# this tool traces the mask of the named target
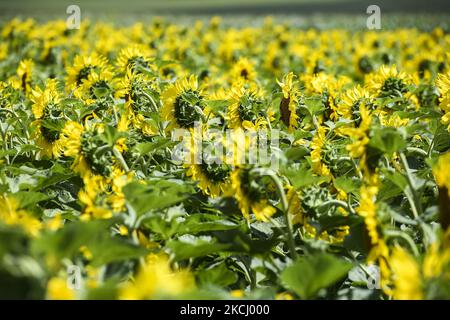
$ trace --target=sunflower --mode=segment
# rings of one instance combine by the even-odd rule
[[[437,162],[433,168],[433,174],[435,178],[439,193],[439,203],[440,211],[439,222],[445,231],[450,225],[450,152],[445,153],[447,154],[442,155],[438,158]]]
[[[128,300],[145,299],[154,299],[159,297],[176,296],[182,294],[186,294],[195,289],[195,280],[193,275],[187,270],[173,270],[167,256],[162,254],[149,254],[142,265],[136,277],[135,281],[125,283],[125,285],[120,289],[119,294],[120,299]]]
[[[126,174],[116,159],[117,153],[121,154],[126,148],[123,138],[117,140],[112,148],[108,146],[102,137],[104,130],[102,126],[92,126],[85,128],[80,124],[69,120],[61,133],[61,150],[65,156],[74,158],[72,166],[73,170],[79,173],[84,183],[84,189],[80,191],[79,196],[80,201],[85,205],[84,214],[84,219],[95,218],[108,218],[115,212],[119,212],[124,209],[125,199],[122,189],[131,179],[131,173]]]
[[[112,217],[112,212],[106,207],[104,202],[101,196],[103,195],[105,190],[105,186],[104,179],[99,176],[85,176],[84,179],[84,188],[79,192],[78,197],[79,199],[84,205],[82,220],[88,220],[92,218],[97,219],[107,219]]]
[[[60,141],[61,149],[65,156],[74,157],[73,167],[75,171],[79,173],[83,179],[98,175],[106,179],[111,177],[115,169],[120,167],[117,162],[114,156],[113,148],[120,152],[127,148],[123,143],[123,139],[118,139],[113,147],[109,147],[102,137],[104,130],[103,126],[89,126],[86,128],[74,121],[68,121],[61,133]]]
[[[365,85],[368,90],[372,93],[381,98],[399,98],[406,97],[406,98],[410,96],[410,86],[414,84],[416,81],[412,76],[398,70],[396,66],[391,66],[389,67],[384,65],[379,68],[378,71],[367,75],[365,79]]]
[[[322,155],[323,149],[326,143],[326,128],[323,126],[319,126],[318,130],[312,140],[311,145],[311,149],[312,149],[311,153],[312,169],[315,174],[322,176],[330,176],[330,170],[325,163],[322,162]]]
[[[368,107],[372,101],[372,96],[366,88],[357,85],[357,86],[347,89],[340,97],[338,105],[338,109],[337,111],[339,115],[346,119],[350,120],[354,120],[356,115],[359,113],[360,105],[364,104]]]
[[[445,154],[440,156],[436,164],[433,169],[433,174],[435,178],[437,185],[443,189],[447,189],[448,195],[450,198],[450,151]]]
[[[305,219],[301,206],[301,196],[299,192],[293,187],[291,185],[287,185],[285,188],[287,201],[288,201],[288,206],[289,210],[288,211],[292,219],[293,224],[298,224],[303,225],[305,221]]]
[[[67,68],[66,86],[68,91],[74,90],[74,89],[82,84],[83,80],[87,80],[91,73],[97,73],[103,70],[107,67],[108,62],[106,58],[94,52],[91,54],[86,56],[84,55],[78,55],[74,58],[73,65]]]
[[[110,178],[106,179],[104,177],[97,175],[92,175],[84,177],[84,187],[78,194],[79,199],[84,205],[82,220],[88,220],[92,218],[97,219],[106,219],[111,217],[116,213],[123,212],[125,209],[125,196],[122,190],[124,186],[132,180],[132,173],[124,174],[123,171],[116,167],[111,174]]]
[[[154,72],[154,67],[151,58],[152,54],[151,50],[144,46],[139,46],[135,45],[135,46],[128,47],[121,50],[117,58],[116,63],[118,70],[124,74],[126,74],[127,70],[130,69],[134,72],[140,73],[144,70]]]
[[[257,183],[250,175],[250,171],[248,169],[238,168],[231,173],[231,190],[234,196],[237,201],[243,215],[246,219],[250,219],[250,214],[253,213],[258,221],[267,221],[277,210],[269,203],[268,199],[264,197],[265,191],[262,185]]]
[[[9,225],[21,226],[20,227],[31,236],[37,236],[41,230],[42,226],[41,222],[26,211],[21,208],[19,202],[13,197],[5,194],[0,196],[0,222]]]
[[[24,94],[28,94],[30,92],[31,88],[31,83],[32,73],[34,66],[34,62],[30,59],[26,59],[21,61],[20,61],[19,65],[17,69],[17,75],[19,79],[16,81],[14,81],[14,86],[16,89],[20,89],[22,90]]]
[[[440,103],[439,105],[442,110],[444,114],[441,119],[442,124],[449,126],[447,128],[450,133],[450,73],[446,73],[448,74],[439,74],[436,81],[436,84],[440,93]]]
[[[37,144],[42,149],[42,155],[49,157],[58,157],[60,148],[58,126],[62,123],[64,123],[63,116],[63,111],[59,104],[61,100],[61,96],[57,89],[57,81],[54,79],[49,79],[46,83],[44,90],[38,87],[32,90],[31,99],[32,103],[32,111],[36,120],[32,123],[37,129],[34,134],[34,138]]]
[[[278,41],[277,42],[273,42],[268,44],[264,60],[264,67],[269,71],[273,73],[275,73],[279,71],[281,67],[281,58],[280,51],[281,51],[279,46]]]
[[[158,106],[156,104],[155,99],[150,95],[159,94],[157,91],[158,89],[154,81],[141,74],[132,72],[129,68],[126,75],[118,84],[116,93],[116,97],[125,99],[125,112],[123,113],[119,123],[119,131],[125,131],[128,129],[128,125],[131,123],[133,127],[139,129],[144,135],[153,135],[156,131],[153,125],[149,123],[149,119],[144,114],[157,111]]]
[[[442,278],[447,283],[450,276],[450,248],[445,239],[449,234],[448,230],[442,241],[436,241],[426,249],[423,258],[419,260],[412,256],[404,249],[398,246],[394,248],[389,260],[389,264],[392,271],[392,279],[393,287],[392,294],[395,299],[408,300],[430,299],[430,296],[426,295],[431,293],[431,298],[440,298],[440,292],[437,280]],[[429,290],[430,286],[434,290]]]
[[[161,109],[161,115],[163,120],[169,121],[168,130],[176,127],[186,129],[194,127],[194,124],[203,120],[206,104],[202,89],[198,86],[197,76],[191,75],[190,77],[177,80],[174,84],[170,85],[162,94],[162,101],[163,105]]]
[[[415,259],[401,247],[398,246],[394,248],[389,260],[389,264],[393,274],[393,298],[400,300],[422,300],[423,298],[422,278],[419,266]]]
[[[228,124],[230,128],[235,129],[239,128],[250,129],[254,129],[263,128],[267,125],[266,114],[264,111],[264,107],[263,92],[260,88],[253,84],[247,85],[242,82],[237,82],[231,89],[229,96],[230,105],[228,107]]]
[[[250,60],[244,57],[242,57],[238,59],[238,60],[232,67],[230,71],[230,77],[232,81],[239,81],[250,82],[256,79],[256,73],[254,65]]]
[[[193,129],[191,132],[191,146],[189,147],[191,160],[197,159],[197,150],[196,146],[199,142],[202,144],[200,161],[190,161],[190,164],[184,165],[188,169],[186,174],[191,177],[191,179],[198,182],[198,186],[204,194],[216,197],[228,191],[230,184],[230,174],[231,170],[230,166],[225,163],[223,156],[223,147],[222,136],[216,134],[211,136],[203,135],[201,142],[197,139]],[[217,157],[213,158],[216,151],[218,151]]]
[[[298,82],[294,80],[294,74],[291,72],[283,78],[283,82],[276,81],[282,90],[283,96],[280,103],[280,109],[281,119],[286,126],[288,127],[288,131],[291,132],[298,127],[298,120],[297,107],[299,103],[303,103],[302,98],[300,92],[298,88]]]
[[[371,247],[368,257],[367,256],[368,263],[378,263],[380,270],[380,280],[381,288],[386,294],[390,294],[391,292],[389,288],[391,273],[388,262],[389,256],[389,248],[379,231],[379,225],[377,215],[378,206],[376,202],[376,198],[379,190],[379,177],[375,174],[370,174],[369,172],[365,172],[365,182],[360,189],[360,203],[356,210],[358,215],[364,218],[364,222],[370,239]]]
[[[312,75],[308,74],[304,74],[299,78],[305,87],[306,92],[312,94],[317,94],[321,95],[322,99],[322,103],[324,107],[324,115],[326,119],[330,119],[334,121],[338,119],[339,117],[338,98],[342,90],[351,82],[350,78],[343,76],[336,77],[332,75],[323,72],[319,73],[316,73]]]
[[[74,91],[74,96],[82,101],[88,105],[93,103],[97,100],[105,100],[111,99],[114,92],[115,82],[113,78],[113,74],[109,70],[104,69],[99,72],[91,72]]]
[[[377,217],[376,213],[377,207],[375,200],[376,196],[378,192],[378,185],[365,185],[361,187],[361,195],[360,204],[356,210],[357,213],[364,218],[365,224],[372,244],[375,245],[379,243],[379,238]]]
[[[367,109],[364,104],[359,105],[360,122],[358,128],[351,128],[345,127],[338,130],[339,133],[350,137],[353,142],[346,147],[347,150],[352,158],[359,158],[365,156],[366,146],[369,142],[368,130],[370,129],[371,122],[372,122],[370,113]]]

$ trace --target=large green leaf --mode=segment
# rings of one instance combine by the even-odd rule
[[[125,186],[123,189],[127,202],[135,211],[137,215],[140,215],[156,209],[162,209],[173,205],[183,200],[193,192],[192,186],[181,181],[177,180],[155,179],[147,181],[144,183],[134,181]]]
[[[390,127],[386,127],[382,128],[377,128],[372,131],[372,136],[369,145],[374,148],[379,150],[387,154],[392,154],[405,148],[406,144],[405,137],[406,133],[402,132],[398,129]]]
[[[296,293],[300,298],[305,299],[314,298],[320,289],[329,287],[345,276],[351,268],[351,264],[341,259],[337,258],[332,255],[324,253],[320,253],[314,255],[302,257],[286,268],[281,275],[281,279],[285,286]]]
[[[37,254],[45,254],[54,256],[60,259],[65,258],[72,258],[80,253],[80,248],[84,246],[92,253],[92,265],[98,266],[115,261],[126,260],[139,257],[146,254],[147,250],[120,238],[112,236],[110,230],[114,221],[100,220],[99,221],[81,222],[69,223],[64,228],[52,233],[48,233],[43,235],[32,243],[32,250]]]

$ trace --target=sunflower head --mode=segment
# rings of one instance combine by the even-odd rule
[[[134,72],[141,73],[145,70],[153,71],[154,67],[152,63],[150,58],[152,54],[150,50],[143,46],[133,46],[126,48],[122,49],[118,55],[116,64],[120,72],[126,73],[129,68]]]
[[[256,80],[255,79],[256,77],[256,73],[254,65],[250,60],[244,57],[240,57],[237,61],[232,67],[230,72],[231,72],[230,76],[233,81],[246,81],[244,82]]]
[[[114,93],[114,83],[113,74],[107,70],[103,70],[99,73],[90,73],[87,78],[88,79],[83,80],[82,84],[74,90],[74,95],[78,98],[83,101],[87,104],[91,104],[97,101],[104,101],[112,98],[112,94]]]
[[[54,79],[49,79],[46,83],[44,91],[39,87],[31,91],[32,93],[31,100],[33,104],[32,107],[32,111],[36,119],[45,118],[49,118],[60,117],[62,110],[58,109],[58,104],[61,100],[60,95],[57,89],[57,81]]]
[[[92,130],[86,130],[82,133],[81,137],[81,142],[80,146],[82,155],[94,174],[97,174],[105,177],[109,177],[113,171],[113,167],[114,163],[112,149],[108,147],[108,146],[102,138],[97,129]]]
[[[291,72],[284,77],[282,82],[278,81],[277,80],[278,84],[282,90],[283,95],[280,102],[280,111],[281,119],[288,128],[290,132],[295,129],[298,125],[298,121],[297,106],[300,104],[304,104],[303,99],[298,88],[298,82],[294,80],[294,74]]]
[[[386,67],[388,66],[381,66],[377,72],[367,75],[365,82],[370,92],[372,92],[381,98],[401,98],[405,96],[410,90],[410,86],[414,84],[414,79],[410,76],[403,72],[398,71],[397,66]]]
[[[161,110],[162,118],[170,122],[168,129],[169,128],[177,127],[186,129],[194,127],[195,122],[199,122],[203,119],[204,111],[206,105],[202,90],[199,87],[196,76],[191,76],[187,78],[180,79],[164,91],[162,95],[163,106]]]
[[[231,189],[245,218],[249,219],[252,212],[257,220],[266,221],[277,211],[269,202],[268,199],[267,190],[261,180],[251,175],[250,169],[238,168],[231,173]]]
[[[228,110],[229,125],[232,129],[241,128],[249,129],[264,126],[266,122],[266,115],[264,108],[263,92],[255,85],[248,85],[242,82],[237,82],[231,89],[229,96],[230,103]]]
[[[74,59],[73,66],[67,68],[66,88],[70,91],[81,85],[83,81],[88,79],[89,76],[93,73],[99,73],[106,68],[108,63],[107,59],[97,53],[93,53],[87,56],[83,55],[77,55]]]
[[[441,119],[441,121],[444,125],[448,125],[448,130],[450,133],[450,73],[446,73],[448,74],[439,74],[437,78],[436,83],[437,86],[441,96],[440,99],[440,103],[439,105],[442,110],[444,114]]]
[[[26,59],[21,61],[20,61],[19,65],[17,69],[17,75],[19,79],[15,86],[18,90],[19,88],[26,94],[30,91],[31,87],[32,71],[34,67],[34,62],[30,59]]]
[[[60,104],[61,97],[57,89],[57,81],[54,79],[49,79],[46,83],[44,90],[37,88],[32,91],[31,99],[32,103],[32,110],[33,114],[36,119],[33,123],[37,129],[34,135],[37,144],[42,150],[42,155],[50,157],[55,156],[56,158],[59,154],[59,144],[58,140],[60,136],[60,131],[65,121],[63,115],[63,110]]]
[[[370,106],[372,102],[372,97],[367,89],[358,85],[358,86],[347,89],[340,97],[337,110],[338,114],[346,119],[353,120],[357,119],[360,112],[360,106],[363,104],[367,106]]]

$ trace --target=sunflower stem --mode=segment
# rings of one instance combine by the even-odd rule
[[[421,213],[422,213],[420,201],[417,191],[414,186],[413,177],[408,164],[407,161],[406,157],[402,151],[399,155],[406,174],[407,179],[410,190],[410,196],[408,192],[404,192],[409,200],[413,214],[416,219],[418,219]]]
[[[291,220],[289,216],[289,206],[285,192],[281,181],[276,174],[272,170],[268,169],[261,169],[255,170],[258,174],[263,175],[270,177],[275,184],[278,192],[283,209],[284,216],[287,228],[287,242],[292,260],[296,260],[297,256],[298,256],[295,247],[295,243],[293,233],[293,226]]]
[[[120,152],[114,147],[112,149],[114,155],[119,162],[122,167],[127,173],[129,172],[129,168]]]
[[[356,214],[356,213],[350,205],[346,202],[339,200],[330,200],[323,202],[320,206],[320,208],[331,205],[336,206],[342,207],[342,208],[346,209],[349,213]]]
[[[419,252],[413,239],[407,234],[406,233],[395,230],[385,230],[384,233],[389,237],[395,237],[403,239],[407,242],[411,249],[414,255],[414,256],[418,257],[419,256]]]

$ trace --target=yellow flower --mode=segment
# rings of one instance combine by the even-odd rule
[[[150,56],[153,56],[151,51],[148,47],[141,45],[143,46],[133,45],[135,46],[128,47],[121,50],[117,58],[116,64],[120,72],[126,73],[128,69],[130,69],[139,73],[141,68],[150,70],[151,72],[155,67],[152,65]]]
[[[443,188],[443,190],[447,189],[448,195],[450,198],[450,151],[445,154],[440,156],[436,164],[433,169],[433,174],[436,180],[437,185],[442,188]]]
[[[450,279],[450,247],[443,245],[439,246],[439,243],[433,243],[428,249],[423,261],[423,276],[427,279],[438,278],[444,276],[445,279]]]
[[[405,72],[400,72],[395,65],[393,66],[388,66],[382,65],[378,71],[367,75],[365,79],[365,85],[370,92],[380,97],[401,97],[398,95],[404,95],[407,97],[409,97],[408,85],[416,84],[417,80],[413,77]]]
[[[192,128],[196,122],[201,122],[204,115],[204,110],[205,104],[202,90],[199,87],[197,79],[194,75],[189,77],[177,80],[174,84],[170,85],[162,94],[162,99],[163,105],[161,109],[161,115],[163,120],[170,121],[167,130],[174,128]]]
[[[340,100],[338,104],[338,109],[337,111],[339,115],[347,119],[351,120],[353,117],[353,112],[359,110],[361,104],[367,105],[367,103],[371,101],[371,96],[368,90],[358,85],[347,90],[341,95]]]
[[[12,225],[19,226],[26,232],[32,236],[37,236],[41,230],[42,226],[41,222],[26,211],[20,208],[19,204],[15,198],[5,194],[0,197],[0,221],[8,225]]]
[[[322,176],[328,176],[331,174],[329,169],[326,164],[322,162],[322,155],[323,149],[326,143],[326,127],[320,126],[312,140],[311,145],[311,149],[312,149],[311,153],[312,169],[315,174]]]
[[[64,223],[64,221],[61,214],[56,214],[50,219],[46,221],[45,226],[46,224],[46,229],[53,231],[55,231],[63,227]]]
[[[239,289],[235,289],[235,290],[230,291],[230,296],[234,298],[243,298],[245,296],[245,292],[243,290]]]
[[[286,195],[288,203],[289,213],[291,216],[293,224],[304,224],[304,216],[302,211],[301,210],[301,203],[300,196],[299,192],[295,190],[295,188],[289,185],[285,186],[286,190],[287,190]]]
[[[54,300],[72,300],[76,299],[76,295],[74,290],[70,288],[67,284],[67,280],[62,278],[57,277],[53,277],[48,281],[47,286],[47,299]]]
[[[443,229],[446,230],[450,225],[450,151],[445,154],[440,156],[436,164],[433,169],[433,174],[437,183],[439,192],[439,204],[440,210],[439,221]]]
[[[420,269],[417,262],[401,247],[395,247],[390,257],[389,262],[392,272],[394,289],[393,290],[393,298],[400,300],[419,300],[423,299],[423,290]]]
[[[256,130],[262,127],[263,129],[267,124],[267,122],[262,109],[263,105],[263,91],[253,84],[247,85],[242,82],[236,82],[231,89],[229,93],[229,98],[230,104],[228,107],[228,124],[231,129],[243,128],[249,130]]]
[[[294,75],[291,71],[290,73],[283,78],[283,82],[277,81],[282,90],[283,97],[280,103],[280,109],[281,119],[288,128],[289,133],[299,126],[298,125],[297,105],[299,104],[300,94],[298,87],[297,81],[293,81]]]
[[[193,276],[186,270],[172,270],[167,257],[161,254],[160,255],[152,254],[146,258],[146,263],[142,266],[137,275],[134,282],[128,282],[122,287],[119,293],[119,299],[131,300],[154,299],[169,297],[175,297],[189,292],[195,288],[195,284]]]
[[[106,98],[112,95],[115,84],[113,77],[113,73],[108,70],[104,69],[97,72],[92,72],[88,74],[87,78],[82,81],[81,85],[80,85],[74,89],[74,96],[89,105],[93,103],[100,98]]]
[[[436,81],[436,84],[438,88],[441,95],[440,100],[440,108],[443,110],[444,114],[441,119],[441,121],[444,125],[448,125],[448,130],[450,133],[450,72],[446,74],[439,74]]]
[[[276,300],[294,300],[294,298],[291,293],[285,292],[280,292],[282,293],[277,293],[275,297]]]
[[[359,215],[363,217],[372,243],[374,245],[378,244],[379,237],[377,227],[378,226],[376,213],[377,207],[375,201],[376,196],[378,192],[378,187],[374,185],[362,185],[360,193],[361,193],[360,204],[356,210]]]
[[[31,87],[31,81],[32,71],[34,67],[34,62],[30,59],[25,59],[20,62],[17,71],[17,76],[19,77],[19,81],[15,87],[18,89],[20,88],[26,94],[30,91]]]
[[[361,122],[358,128],[341,128],[338,132],[345,135],[349,136],[353,141],[352,143],[346,146],[346,148],[352,158],[359,158],[365,156],[366,146],[369,142],[368,131],[370,127],[371,123],[371,116],[369,112],[363,103],[359,106]]]
[[[95,52],[89,55],[77,55],[74,59],[73,64],[67,68],[67,72],[66,85],[68,91],[74,90],[77,87],[81,85],[83,81],[87,80],[91,73],[99,73],[107,67],[108,63],[106,58]]]
[[[120,235],[125,236],[126,236],[130,233],[129,232],[128,228],[124,225],[120,225],[119,227],[119,231]]]
[[[88,247],[85,246],[81,246],[79,249],[79,250],[82,254],[84,258],[88,260],[92,260],[93,256],[92,252],[90,251]]]
[[[250,219],[250,213],[254,214],[257,220],[264,221],[268,221],[268,218],[272,216],[276,211],[276,210],[273,206],[269,204],[268,200],[263,198],[256,192],[251,193],[250,179],[248,170],[244,169],[235,169],[231,174],[231,189],[233,194],[237,201],[242,213],[246,219]]]
[[[242,57],[238,59],[238,60],[232,67],[230,71],[230,77],[232,81],[240,80],[246,82],[255,80],[256,76],[256,72],[254,66],[254,64],[248,59],[244,57]]]
[[[141,112],[155,111],[158,107],[152,97],[145,91],[149,89],[153,91],[157,90],[156,86],[153,81],[144,75],[134,72],[130,69],[128,69],[126,76],[119,82],[115,96],[117,97],[125,99],[125,111],[122,115],[118,127],[118,131],[127,131],[130,123],[136,128],[140,129],[144,135],[152,135],[156,133],[156,126],[148,121]],[[147,107],[150,103],[151,107]]]
[[[32,94],[31,101],[33,102],[32,109],[34,115],[37,120],[43,117],[46,110],[50,104],[56,105],[61,101],[60,95],[57,90],[57,81],[54,79],[49,79],[46,83],[45,89],[43,91],[38,87],[34,90],[32,90]]]
[[[33,136],[36,143],[41,149],[41,155],[49,157],[58,157],[60,149],[59,138],[59,132],[53,129],[48,128],[42,124],[42,121],[57,117],[61,118],[63,111],[59,105],[61,97],[57,89],[57,81],[54,79],[49,79],[46,83],[44,91],[38,87],[31,92],[32,110],[33,114],[36,119],[33,123],[36,129]]]

